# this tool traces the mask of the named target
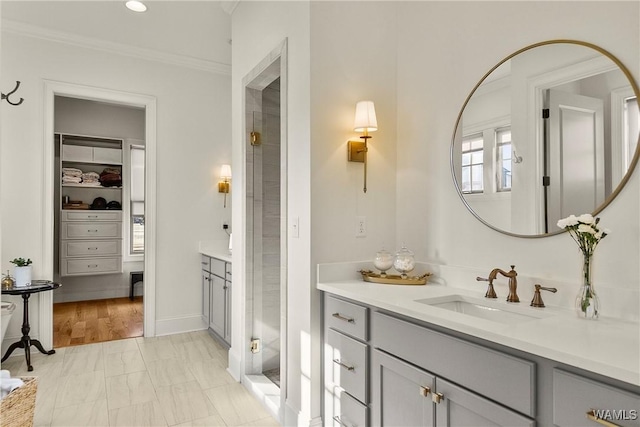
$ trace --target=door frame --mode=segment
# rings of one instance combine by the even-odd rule
[[[44,133],[43,137],[44,177],[42,198],[43,202],[42,244],[43,256],[43,272],[46,277],[53,277],[54,269],[54,205],[53,201],[55,184],[54,170],[55,153],[52,139],[55,132],[54,125],[55,96],[61,96],[145,108],[145,245],[144,268],[145,273],[144,288],[144,337],[155,336],[156,316],[155,310],[156,234],[156,98],[152,96],[49,80],[44,80]],[[53,348],[53,292],[40,293],[39,308],[39,337],[44,347]]]

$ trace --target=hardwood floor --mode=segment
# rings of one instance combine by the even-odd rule
[[[141,296],[132,301],[127,298],[121,298],[60,303],[53,304],[53,342],[54,348],[109,341],[143,336],[143,300]]]

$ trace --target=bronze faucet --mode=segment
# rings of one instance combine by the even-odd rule
[[[541,296],[540,290],[542,290],[549,291],[554,293],[557,292],[557,288],[543,287],[539,284],[535,284],[535,289],[534,296],[530,305],[534,307],[538,307],[541,308],[545,307],[544,303]]]
[[[487,298],[497,298],[493,286],[493,281],[496,277],[498,273],[502,274],[505,277],[509,278],[509,293],[507,297],[507,302],[519,302],[519,298],[516,292],[517,290],[517,278],[516,280],[517,273],[514,269],[516,265],[511,265],[511,270],[508,272],[498,268],[492,270],[489,275],[488,280],[477,276],[476,280],[481,281],[489,281],[489,287],[485,296]]]

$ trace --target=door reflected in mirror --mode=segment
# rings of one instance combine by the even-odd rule
[[[556,225],[558,220],[571,214],[598,213],[611,202],[627,181],[637,161],[639,128],[638,87],[629,72],[620,61],[599,47],[583,42],[562,40],[543,42],[522,49],[506,58],[490,70],[479,82],[465,101],[456,124],[451,150],[451,166],[456,187],[467,208],[482,222],[501,233],[525,237],[538,237],[562,232]]]

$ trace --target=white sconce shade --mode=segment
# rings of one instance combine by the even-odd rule
[[[231,166],[227,164],[223,164],[221,167],[220,177],[224,179],[229,179],[232,177]]]
[[[359,132],[364,132],[375,131],[378,129],[376,116],[375,109],[373,101],[359,101],[356,105],[356,109],[354,125],[354,131]]]

